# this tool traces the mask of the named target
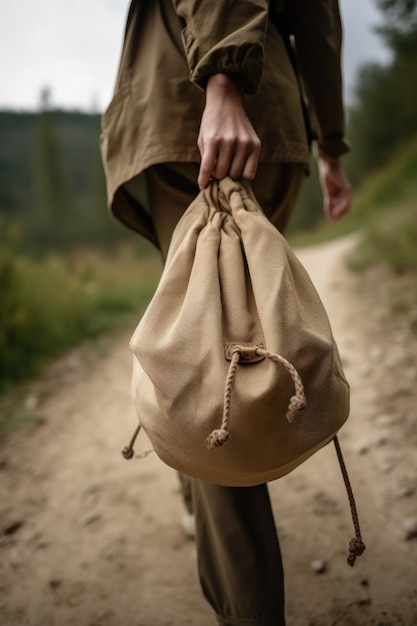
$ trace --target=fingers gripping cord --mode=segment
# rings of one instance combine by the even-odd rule
[[[222,446],[229,438],[228,426],[230,414],[231,396],[236,376],[237,368],[243,348],[240,346],[234,346],[232,353],[231,361],[226,381],[222,424],[219,429],[213,430],[207,438],[207,445],[208,449],[212,449]],[[303,409],[306,405],[306,400],[304,392],[304,388],[300,377],[294,366],[283,357],[277,354],[268,351],[262,348],[256,348],[256,355],[262,356],[282,365],[289,373],[293,381],[295,389],[295,395],[291,397],[287,410],[286,417],[289,423],[291,423],[297,411]]]

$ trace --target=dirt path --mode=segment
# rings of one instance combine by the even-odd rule
[[[196,574],[193,542],[185,539],[179,526],[181,508],[176,475],[153,455],[142,461],[126,463],[119,454],[136,420],[129,396],[130,358],[127,348],[128,335],[107,344],[107,355],[99,359],[80,350],[53,367],[45,379],[36,383],[26,403],[44,417],[35,425],[11,437],[0,453],[0,623],[4,626],[215,626],[211,610],[201,596]],[[270,485],[286,569],[288,626],[417,626],[417,512],[416,345],[402,329],[382,332],[380,307],[374,306],[376,294],[362,291],[360,280],[346,271],[342,259],[352,242],[346,239],[303,251],[300,255],[325,301],[352,388],[352,414],[340,437],[353,484],[367,550],[352,570],[346,563],[346,548],[353,533],[347,500],[332,445],[325,448],[290,475]],[[314,561],[322,561],[320,574],[311,566]]]

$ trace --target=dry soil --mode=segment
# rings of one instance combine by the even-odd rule
[[[212,611],[203,598],[197,581],[194,542],[185,538],[179,524],[182,511],[176,475],[153,455],[139,461],[126,462],[119,454],[136,421],[129,390],[131,359],[127,345],[132,328],[122,336],[103,339],[100,352],[78,349],[48,369],[42,377],[27,388],[21,402],[39,418],[8,438],[0,450],[0,624],[11,626],[215,626]],[[384,271],[377,271],[365,279],[349,272],[343,260],[353,243],[349,238],[299,252],[328,310],[352,390],[352,413],[340,436],[359,511],[366,552],[351,569],[346,563],[347,545],[353,533],[348,504],[332,443],[288,476],[269,485],[285,563],[288,626],[417,626],[417,429],[416,425],[417,345],[406,323],[390,321]],[[138,448],[147,448],[144,439]]]

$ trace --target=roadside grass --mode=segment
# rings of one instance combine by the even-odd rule
[[[88,343],[90,351],[101,350],[98,340],[104,333],[119,332],[123,328],[133,328],[143,313],[154,292],[161,270],[161,264],[156,253],[140,258],[132,245],[124,245],[110,255],[98,250],[80,249],[65,255],[51,255],[36,261],[17,252],[14,233],[3,229],[0,239],[0,439],[24,423],[42,423],[42,418],[30,403],[25,403],[28,385],[32,377],[39,374],[50,361],[59,357],[75,346]]]
[[[21,389],[19,385],[15,390],[5,394],[0,395],[0,443],[5,440],[7,436],[24,426],[34,426],[43,424],[43,417],[34,410],[31,410],[22,403],[19,393]]]
[[[120,327],[129,320],[140,318],[155,289],[161,269],[161,264],[156,254],[139,258],[132,246],[124,245],[110,255],[98,250],[80,249],[65,255],[50,255],[38,260],[27,257],[16,251],[13,232],[6,233],[3,229],[0,240],[0,393],[15,383],[37,373],[45,363],[86,339],[92,339]]]
[[[349,260],[350,267],[358,272],[365,272],[370,268],[377,266],[385,267],[387,271],[386,284],[380,286],[389,294],[389,307],[393,316],[407,318],[407,325],[413,333],[417,332],[416,314],[417,310],[417,138],[415,138],[400,151],[389,165],[377,172],[364,186],[357,199],[356,227],[361,236],[357,248]]]
[[[392,317],[402,321],[402,325],[415,335],[417,334],[417,196],[414,201],[395,206],[392,211],[383,215],[382,219],[375,219],[368,224],[362,235],[356,248],[348,259],[348,264],[351,269],[364,275],[365,279],[372,280],[372,268],[380,267],[386,270],[379,288],[385,292],[385,300],[388,312]]]
[[[381,262],[388,266],[392,273],[398,276],[409,274],[417,276],[417,196],[415,203],[398,206],[388,214],[384,215],[382,219],[374,219],[367,226],[355,252],[350,261],[351,268],[360,271]]]

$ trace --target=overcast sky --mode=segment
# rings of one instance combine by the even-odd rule
[[[111,97],[122,41],[125,20],[129,2],[120,0],[19,0],[19,2],[3,2],[0,21],[0,108],[37,109],[39,102],[39,94],[42,87],[49,87],[52,92],[52,104],[63,107],[102,110],[108,103]],[[379,15],[374,6],[373,0],[341,0],[345,34],[343,63],[347,96],[351,90],[357,68],[364,62],[372,60],[383,61],[387,59],[387,53],[378,37],[372,33],[372,26],[378,23]]]

